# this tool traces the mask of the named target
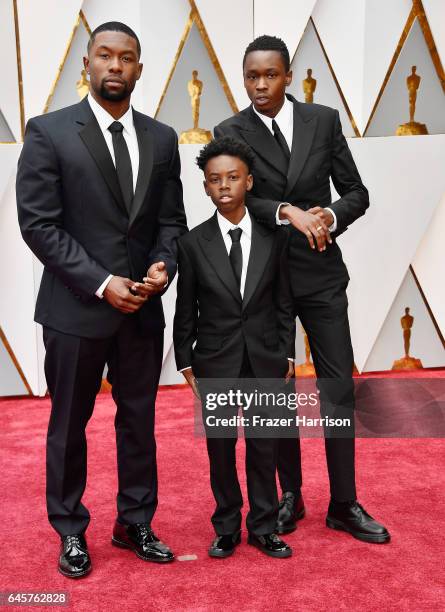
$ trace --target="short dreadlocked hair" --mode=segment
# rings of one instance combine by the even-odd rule
[[[263,35],[254,39],[246,48],[243,59],[243,69],[248,54],[255,51],[277,51],[281,54],[284,66],[286,72],[288,72],[290,68],[290,58],[288,49],[283,40],[277,37],[268,35]]]
[[[220,155],[227,155],[241,159],[247,166],[249,173],[251,173],[254,163],[255,156],[251,148],[247,145],[231,137],[222,137],[211,141],[211,142],[204,146],[196,159],[196,163],[203,172],[209,160]]]
[[[110,21],[102,24],[97,27],[91,34],[88,43],[87,47],[88,53],[95,40],[96,35],[102,32],[121,32],[131,37],[136,41],[138,57],[142,56],[141,55],[141,47],[139,39],[135,32],[131,28],[125,24],[121,22],[114,21]]]

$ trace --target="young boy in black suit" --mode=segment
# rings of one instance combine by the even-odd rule
[[[260,378],[289,380],[293,374],[294,339],[295,327],[286,261],[287,255],[287,229],[275,231],[257,223],[250,215],[244,204],[246,194],[253,186],[252,168],[253,156],[249,146],[228,137],[211,141],[201,151],[196,163],[204,172],[204,189],[217,208],[214,215],[179,240],[179,271],[174,333],[176,363],[195,393],[199,397],[196,379],[243,379]],[[278,512],[278,499],[275,476],[278,442],[270,437],[250,437],[246,435],[246,471],[250,510],[247,517],[248,542],[270,556],[282,558],[292,555],[292,549],[274,534]],[[217,507],[211,519],[217,535],[209,550],[211,557],[226,557],[232,554],[240,539],[242,497],[236,470],[235,446],[237,440],[236,435],[221,437],[207,436],[211,484]]]

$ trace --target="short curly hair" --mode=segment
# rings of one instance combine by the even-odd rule
[[[276,51],[281,54],[284,66],[286,72],[288,72],[290,68],[290,57],[288,49],[284,41],[278,37],[267,35],[263,35],[254,39],[246,48],[243,59],[243,69],[248,54],[255,51]]]
[[[203,172],[209,160],[220,155],[226,155],[239,158],[245,163],[250,174],[252,170],[255,158],[254,154],[250,146],[231,137],[222,137],[213,140],[202,148],[196,160],[196,163]]]

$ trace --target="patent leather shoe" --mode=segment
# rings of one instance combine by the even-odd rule
[[[282,540],[274,533],[265,535],[256,535],[249,532],[248,540],[248,544],[256,547],[264,553],[272,557],[281,558],[286,558],[292,555],[292,548]]]
[[[71,578],[80,578],[91,572],[91,562],[84,534],[75,534],[61,537],[61,551],[58,568],[59,572],[65,576]]]
[[[224,558],[228,557],[232,555],[236,547],[241,541],[241,531],[234,532],[236,533],[225,535],[221,535],[217,536],[211,545],[209,549],[208,553],[210,557],[220,558]]]
[[[116,521],[113,532],[112,539],[112,545],[122,548],[129,549],[135,552],[137,556],[143,560],[160,563],[166,563],[174,560],[174,555],[167,545],[160,541],[155,534],[148,523],[139,523],[132,525],[124,525]]]

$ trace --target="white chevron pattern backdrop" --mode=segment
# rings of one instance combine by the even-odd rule
[[[317,82],[314,101],[338,108],[354,157],[372,198],[369,212],[339,239],[351,277],[349,292],[351,327],[357,368],[361,371],[387,370],[404,352],[399,320],[408,305],[415,318],[412,336],[412,354],[422,360],[424,367],[445,366],[445,291],[443,256],[445,217],[445,174],[442,167],[445,144],[445,6],[444,0],[279,0],[227,0],[222,4],[213,0],[126,0],[1,0],[0,5],[0,49],[6,59],[0,93],[0,270],[3,294],[0,303],[0,395],[43,394],[46,390],[40,329],[33,322],[34,303],[42,268],[21,240],[16,218],[14,178],[26,120],[33,116],[79,101],[76,89],[89,30],[108,20],[124,21],[138,33],[142,42],[144,71],[132,98],[136,108],[169,123],[179,131],[192,120],[185,87],[191,66],[197,69],[204,83],[201,126],[210,129],[236,108],[241,109],[249,103],[242,82],[241,62],[245,47],[256,36],[267,33],[281,36],[289,46],[294,74],[291,92],[303,100],[301,83],[310,67]],[[186,210],[191,228],[209,216],[214,208],[202,190],[202,175],[193,162],[200,147],[180,144]],[[397,126],[409,120],[406,73],[413,64],[422,78],[417,101],[416,119],[428,126],[430,136],[394,137]],[[183,382],[175,369],[171,335],[175,301],[175,282],[164,299],[167,324],[162,384]],[[304,360],[303,337],[297,332],[297,356]]]

